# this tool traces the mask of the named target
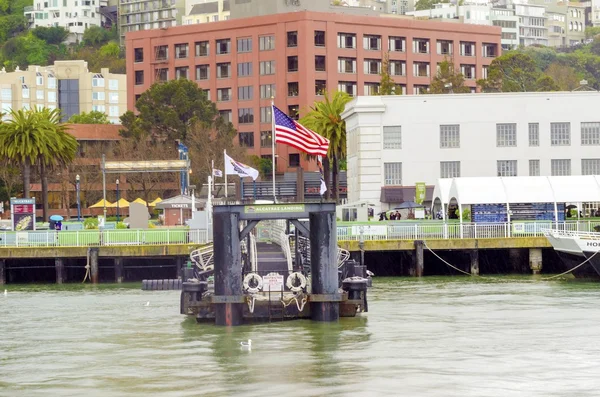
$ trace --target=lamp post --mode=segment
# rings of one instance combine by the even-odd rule
[[[121,221],[120,220],[119,211],[119,199],[120,201],[119,194],[119,179],[116,179],[116,193],[117,207],[116,214],[117,218],[117,222]]]
[[[80,176],[78,173],[76,176],[76,191],[77,211],[77,217],[78,221],[81,221],[81,213],[80,194]]]
[[[189,170],[187,169],[180,172],[181,184],[181,195],[185,195],[188,191],[189,177]],[[188,160],[188,148],[179,140],[177,140],[179,157],[180,160]]]

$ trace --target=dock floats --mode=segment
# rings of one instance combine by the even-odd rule
[[[331,203],[289,203],[262,205],[227,205],[214,207],[213,216],[214,265],[198,269],[187,275],[182,288],[180,307],[182,314],[193,316],[200,322],[208,321],[223,326],[235,326],[250,322],[296,319],[303,318],[327,322],[336,321],[341,317],[354,317],[357,313],[368,311],[366,267],[350,260],[338,265],[335,204]],[[275,256],[262,256],[256,252],[255,236],[251,233],[259,222],[272,222],[272,240],[279,243],[283,254],[281,262]],[[275,222],[283,222],[286,226],[285,236],[278,240]],[[294,256],[287,242],[291,224],[294,228]],[[303,257],[300,248],[302,238],[309,240],[308,255]]]

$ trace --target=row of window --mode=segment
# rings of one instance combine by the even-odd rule
[[[384,185],[402,185],[402,162],[392,162],[390,163],[384,163]],[[440,178],[456,178],[461,177],[461,161],[442,161],[440,164]],[[497,160],[497,176],[502,177],[512,177],[518,175],[517,160]],[[551,176],[571,176],[571,159],[551,159]],[[600,159],[581,159],[581,175],[600,175]],[[529,176],[540,176],[540,160],[534,159],[528,161],[529,165]]]
[[[250,107],[248,108],[238,108],[238,116],[237,120],[238,124],[253,124],[255,120],[254,113],[254,108]],[[260,107],[260,123],[267,124],[272,122],[272,109],[270,105],[266,107]],[[299,105],[289,105],[287,111],[288,116],[294,119],[298,119],[299,111]],[[221,117],[228,122],[233,122],[233,112],[229,109],[219,111]]]
[[[386,50],[392,52],[406,52],[406,37],[394,36],[389,36],[387,41],[388,45]],[[382,36],[376,35],[363,35],[363,48],[367,50],[382,51]],[[357,35],[353,33],[338,33],[338,48],[349,49],[356,49],[356,41]],[[435,40],[437,55],[454,55],[454,40]],[[430,39],[422,38],[414,38],[412,41],[413,53],[430,54]],[[230,54],[232,50],[232,40],[228,38],[215,40],[215,51],[216,55]],[[247,53],[253,51],[253,37],[236,38],[237,53]],[[258,36],[260,51],[275,50],[275,35]],[[460,56],[476,56],[476,43],[468,41],[459,41]],[[196,57],[209,56],[211,42],[207,41],[199,41],[194,43],[194,53]],[[190,57],[190,43],[180,43],[174,45],[175,59],[184,59]],[[497,43],[481,43],[481,56],[486,57],[496,57],[498,53]],[[154,47],[154,60],[167,60],[169,52],[168,44]],[[298,47],[298,32],[294,31],[287,34],[287,47]],[[314,44],[319,47],[325,47],[325,31],[315,31]],[[143,48],[134,48],[134,62],[144,62],[144,53]]]
[[[496,125],[496,147],[517,147],[517,123],[500,123]],[[571,146],[571,131],[569,122],[556,122],[550,124],[550,140],[551,146]],[[440,125],[439,129],[440,143],[440,148],[460,148],[460,125],[456,124],[451,125]],[[581,122],[581,145],[585,146],[600,145],[600,122]],[[401,126],[385,126],[383,129],[383,149],[402,149]],[[535,147],[540,145],[539,130],[539,123],[528,123],[528,134],[529,146]]]

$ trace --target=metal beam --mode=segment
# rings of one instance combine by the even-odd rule
[[[291,222],[301,233],[304,237],[310,237],[310,232],[309,230],[303,223],[296,219],[292,219]]]
[[[226,205],[214,207],[214,213],[239,213],[239,220],[267,220],[290,219],[305,219],[309,218],[309,213],[335,212],[335,203],[291,203],[289,204],[277,204],[255,205]]]
[[[240,233],[240,235],[239,240],[242,241],[247,237],[250,232],[259,222],[258,220],[251,220],[253,221],[249,221],[248,223],[243,229]]]

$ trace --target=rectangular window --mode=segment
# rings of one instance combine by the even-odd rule
[[[300,165],[300,155],[297,153],[293,153],[288,155],[288,162],[290,167],[299,167]]]
[[[529,176],[540,176],[540,160],[529,160]]]
[[[402,162],[395,162],[393,163],[384,163],[384,185],[402,185]]]
[[[531,147],[535,147],[539,146],[539,123],[529,123],[528,127],[529,129],[529,146]]]
[[[260,110],[261,114],[260,115],[260,122],[263,123],[271,123],[272,121],[272,108],[273,107],[270,106],[266,107],[261,107]]]
[[[92,110],[94,111],[105,112],[105,105],[92,105]]]
[[[251,52],[252,50],[252,38],[240,38],[242,39],[237,39],[237,51],[238,53],[242,53]]]
[[[288,108],[288,116],[294,120],[299,120],[299,105],[289,105]]]
[[[242,147],[246,147],[253,148],[254,146],[254,133],[252,132],[241,132],[238,134],[239,140],[239,145]]]
[[[253,98],[253,86],[242,86],[238,87],[238,100],[242,101],[245,100],[252,100]]]
[[[109,103],[114,104],[120,103],[119,102],[119,94],[117,93],[109,93]]]
[[[275,61],[264,61],[260,62],[260,75],[271,75],[275,74]]]
[[[461,41],[460,44],[460,55],[463,56],[475,56],[475,43],[473,42],[465,42]]]
[[[232,116],[232,111],[230,110],[219,110],[219,113],[222,119],[226,122],[231,122],[233,121]]]
[[[209,65],[197,65],[195,71],[196,69],[196,80],[208,80],[209,78]]]
[[[551,159],[551,176],[571,176],[571,159]]]
[[[271,148],[272,146],[272,131],[261,131],[260,134],[260,146],[263,148]],[[261,118],[262,116],[262,110],[261,112]]]
[[[600,145],[600,122],[581,122],[581,145],[583,146]]]
[[[175,70],[175,79],[188,79],[188,77],[189,67],[176,67]]]
[[[322,72],[326,71],[326,57],[324,56],[316,55],[315,58],[315,71],[322,71]]]
[[[353,49],[357,48],[356,47],[356,35],[352,33],[339,33],[338,36],[338,48]]]
[[[582,159],[582,175],[600,175],[600,159]]]
[[[217,78],[229,78],[231,74],[231,64],[229,63],[218,63],[216,64],[217,70]]]
[[[92,86],[95,87],[105,87],[104,78],[100,76],[103,76],[96,74],[92,79]]]
[[[175,44],[175,58],[178,59],[184,59],[188,57],[189,45],[186,43],[182,44]]]
[[[298,32],[296,31],[292,31],[294,32],[287,32],[287,46],[288,48],[297,47],[298,43]]]
[[[56,83],[57,79],[54,77],[50,77],[50,74],[47,79],[47,87],[50,89],[56,89]]]
[[[166,45],[161,45],[163,46],[159,46],[155,47],[155,60],[167,60],[168,58],[168,46]]]
[[[424,39],[416,38],[417,39],[413,39],[413,53],[429,54],[429,41],[428,39]]]
[[[158,71],[156,72],[157,76],[157,81],[167,81],[169,75],[168,68],[161,68],[156,70]]]
[[[314,34],[314,42],[315,46],[320,47],[325,47],[325,31],[315,31]]]
[[[41,73],[38,73],[37,77],[36,75],[36,84],[40,86],[43,86],[43,76],[41,76]]]
[[[364,91],[363,91],[365,96],[374,96],[379,95],[380,85],[377,83],[365,83],[364,86]]]
[[[496,124],[497,134],[497,147],[517,147],[516,134],[516,123],[504,123],[502,124]]]
[[[135,85],[143,85],[144,83],[144,71],[142,70],[138,70],[134,72],[135,78]]]
[[[346,73],[355,74],[356,72],[356,58],[338,58],[338,72],[341,73]]]
[[[560,123],[551,123],[551,146],[570,146],[570,123],[566,122],[567,123],[562,122]]]
[[[119,88],[119,81],[115,79],[109,79],[109,90],[118,90]]]
[[[105,101],[105,92],[101,91],[97,91],[99,92],[93,92],[93,100]]]
[[[401,126],[383,126],[383,149],[402,149],[402,143]]]
[[[117,106],[109,106],[109,116],[112,117],[119,117],[119,107]]]
[[[348,95],[352,96],[356,96],[357,94],[357,87],[356,82],[343,81],[339,81],[338,84],[338,91],[342,91],[347,93]]]
[[[440,163],[440,178],[456,178],[460,177],[460,172],[461,168],[460,165],[460,161],[444,161]]]
[[[247,77],[252,75],[252,62],[245,62],[241,63],[238,63],[238,72],[237,70],[238,77]]]
[[[326,92],[327,87],[326,86],[326,80],[316,80],[315,83],[315,95],[323,96]]]
[[[270,99],[275,96],[275,84],[266,84],[264,85],[260,85],[260,95],[261,99]]]
[[[253,108],[242,108],[238,109],[238,123],[241,124],[250,124],[254,122],[254,119]]]
[[[56,101],[56,91],[48,91],[47,94],[47,102],[51,103],[55,103]]]
[[[22,98],[25,99],[29,99],[30,97],[30,90],[27,85],[23,84],[22,85]]]
[[[497,163],[497,176],[502,177],[512,177],[517,176],[517,160],[498,160]]]
[[[135,63],[139,63],[144,61],[143,50],[143,48],[135,48],[134,51],[134,61]]]
[[[367,74],[371,74],[375,75],[380,74],[381,70],[381,61],[376,59],[365,59],[364,62],[364,73]]]
[[[394,76],[405,76],[406,74],[406,61],[401,61],[393,60],[389,62],[389,73]]]
[[[275,38],[276,37],[268,35],[270,36],[263,36],[259,37],[259,50],[261,51],[274,50],[275,48]]]
[[[289,83],[288,84],[288,97],[297,97],[299,94],[299,83],[297,82],[291,82]]]
[[[216,41],[216,53],[219,55],[225,54],[229,54],[230,53],[230,49],[231,43],[230,39],[222,39]]]
[[[460,148],[460,125],[440,125],[440,148]]]
[[[287,62],[288,72],[297,72],[298,70],[298,56],[288,56],[287,58]]]
[[[11,101],[12,99],[12,89],[10,88],[2,88],[0,91],[0,96],[3,101]],[[41,98],[43,101],[44,97],[43,91],[37,90],[38,94],[37,95],[39,100],[39,92],[41,92]]]
[[[406,40],[404,37],[390,36],[388,40],[388,45],[389,51],[396,52],[405,52]]]
[[[453,53],[453,41],[447,40],[437,40],[437,54],[442,55],[446,55],[451,56]]]
[[[36,90],[36,99],[39,100],[44,100],[44,91],[42,90]],[[5,100],[5,92],[4,94],[5,89],[2,89],[2,99]],[[10,90],[9,88],[8,90]]]
[[[197,57],[204,56],[208,56],[209,54],[209,42],[207,41],[201,41],[199,42],[195,42],[195,56]]]
[[[364,35],[363,38],[363,48],[366,50],[370,50],[379,51],[381,48],[381,36],[375,35]]]
[[[222,101],[230,101],[231,99],[231,88],[219,88],[221,89],[217,89],[217,101],[221,102]]]

